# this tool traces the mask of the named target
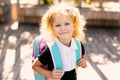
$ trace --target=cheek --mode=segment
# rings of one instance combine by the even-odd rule
[[[53,27],[52,31],[53,29],[53,34],[56,36],[58,32],[58,30],[57,29]]]

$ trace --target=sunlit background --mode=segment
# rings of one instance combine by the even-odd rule
[[[85,30],[86,35],[86,39],[84,45],[86,50],[87,56],[87,61],[88,67],[85,69],[78,68],[78,80],[120,80],[119,71],[120,73],[120,0],[0,0],[0,80],[34,80],[34,77],[33,72],[31,68],[32,55],[32,50],[33,42],[34,38],[40,34],[39,30],[39,26],[40,20],[42,16],[46,11],[51,4],[56,3],[63,1],[68,3],[74,6],[79,8],[81,13],[85,16],[87,22],[86,27],[86,32]]]

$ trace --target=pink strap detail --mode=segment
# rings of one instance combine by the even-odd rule
[[[34,51],[33,49],[32,56],[33,58],[34,56]]]
[[[41,52],[45,45],[46,45],[46,41],[43,37],[40,41],[39,46],[39,51]]]

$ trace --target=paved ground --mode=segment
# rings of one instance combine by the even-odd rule
[[[31,68],[31,61],[32,43],[34,38],[39,35],[39,29],[38,25],[34,24],[26,24],[8,23],[0,23],[0,80],[34,80],[33,72]],[[88,27],[86,31],[86,41],[84,44],[88,57],[87,61],[88,65],[89,66],[85,69],[78,68],[78,80],[120,80],[119,71],[120,73],[120,28],[96,28]]]

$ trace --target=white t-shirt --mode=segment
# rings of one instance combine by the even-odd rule
[[[77,46],[75,42],[75,39],[72,38],[71,44],[70,47],[67,46],[63,44],[56,38],[55,41],[60,51],[61,56],[62,58],[64,71],[68,71],[72,70],[76,68],[76,52]]]

